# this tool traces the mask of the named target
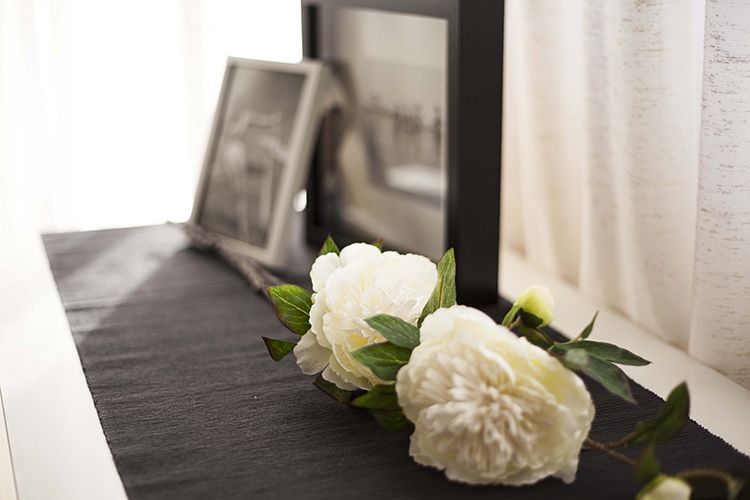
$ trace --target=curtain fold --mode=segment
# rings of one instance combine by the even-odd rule
[[[502,197],[505,207],[502,226],[510,228],[511,233],[505,232],[511,245],[522,251],[541,267],[571,280],[577,280],[579,256],[581,179],[584,156],[583,90],[579,84],[583,57],[581,41],[578,35],[581,30],[581,0],[551,2],[547,0],[520,0],[508,2],[506,35],[509,40],[505,81],[507,91],[505,96],[506,116],[513,116],[505,124],[504,160],[506,164],[514,164],[506,172]]]
[[[503,220],[503,242],[523,252],[531,263],[567,279],[587,295],[609,305],[654,334],[687,351],[749,388],[750,384],[750,26],[749,0],[707,2],[679,0],[575,0],[567,2],[508,0]],[[703,92],[703,113],[701,122],[701,88]]]
[[[693,6],[685,0],[663,0],[628,2],[606,2],[588,0],[585,10],[585,25],[587,109],[586,114],[588,138],[584,188],[583,233],[581,240],[580,288],[586,293],[615,307],[640,324],[683,348],[687,346],[690,308],[698,158],[697,133],[700,106],[693,39]]]
[[[695,252],[694,298],[689,352],[699,359],[722,370],[746,387],[750,387],[750,0],[707,0],[706,8],[705,47],[697,233]]]

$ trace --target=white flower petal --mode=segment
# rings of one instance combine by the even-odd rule
[[[308,332],[300,338],[293,350],[297,360],[297,363],[303,373],[307,375],[311,375],[319,373],[328,365],[328,361],[331,355],[330,349],[324,347],[319,344],[316,337],[313,332]]]
[[[319,344],[322,346],[330,349],[330,344],[325,336],[323,322],[325,316],[328,312],[326,301],[325,289],[313,295],[313,304],[310,311],[309,319],[311,326],[311,330],[317,338]]]
[[[321,256],[318,256],[313,264],[310,272],[310,276],[312,283],[313,291],[318,292],[323,289],[328,278],[335,270],[341,268],[341,259],[336,253],[329,253]]]
[[[340,363],[334,352],[334,354],[329,358],[329,366],[331,377],[335,377],[341,381],[342,385],[337,384],[340,388],[344,388],[344,385],[367,390],[371,389],[375,385],[367,379],[354,373],[353,369],[344,368],[344,365]],[[350,366],[353,363],[346,363]]]
[[[336,385],[339,389],[348,390],[353,390],[357,389],[357,386],[349,383],[342,379],[337,373],[332,370],[328,365],[322,373],[323,379]]]
[[[458,306],[451,308],[441,308],[426,317],[423,323],[420,333],[421,338],[424,342],[429,340],[438,341],[443,341],[459,333],[470,334],[474,331],[481,331],[484,329],[498,329],[497,325],[490,317],[478,310],[464,306]]]
[[[409,452],[410,456],[414,459],[414,461],[422,465],[433,467],[436,467],[436,464],[431,460],[429,456],[422,451],[419,441],[421,436],[415,433],[414,432],[410,438],[410,445]]]
[[[341,262],[344,267],[358,261],[371,259],[377,257],[381,253],[379,249],[373,245],[362,243],[354,243],[356,244],[349,245],[340,251],[340,256]]]
[[[567,484],[574,482],[577,471],[579,461],[577,456],[569,461],[564,467],[556,472],[553,476],[557,477]]]

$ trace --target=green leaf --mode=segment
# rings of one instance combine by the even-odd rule
[[[267,288],[267,293],[274,306],[277,316],[281,323],[293,332],[301,336],[308,332],[310,328],[309,318],[309,314],[312,303],[312,293],[301,287],[287,284]]]
[[[515,328],[515,331],[525,338],[531,343],[541,348],[546,350],[553,346],[554,342],[544,332],[522,325]]]
[[[559,350],[560,344],[552,347],[549,351],[558,355],[561,362],[570,369],[581,372],[588,376],[600,384],[611,393],[631,403],[635,403],[630,389],[628,380],[624,373],[616,365],[589,355],[585,350],[579,349],[569,349]]]
[[[683,471],[677,474],[676,477],[686,482],[690,486],[691,492],[691,499],[715,499],[738,500],[746,500],[750,499],[750,473],[732,473],[725,471],[713,469],[695,469]]]
[[[339,388],[334,384],[325,380],[322,375],[318,375],[313,384],[320,390],[341,403],[348,404],[351,400],[353,392]]]
[[[392,411],[401,409],[398,403],[398,400],[394,384],[389,385],[377,385],[368,392],[358,397],[351,402],[352,406],[369,409],[380,410],[385,410]]]
[[[408,362],[412,351],[388,342],[369,345],[351,352],[354,358],[372,371],[378,377],[384,380],[395,380],[398,370]]]
[[[424,318],[438,309],[444,307],[450,307],[456,304],[456,286],[455,282],[456,272],[456,266],[454,250],[452,248],[447,250],[437,265],[437,272],[438,274],[436,286],[431,296],[423,309],[418,322],[418,326],[421,326]]]
[[[655,479],[659,474],[661,465],[654,453],[653,447],[649,446],[644,450],[636,461],[634,468],[634,473],[637,480],[643,483],[648,483]]]
[[[582,340],[578,341],[560,344],[555,349],[561,351],[573,349],[581,349],[591,356],[607,361],[623,365],[644,366],[651,362],[625,349],[619,347],[613,344],[594,341]]]
[[[520,306],[513,304],[510,310],[507,312],[502,321],[502,326],[509,327],[515,318],[516,315],[520,309]]]
[[[381,250],[383,249],[384,244],[384,240],[381,238],[380,238],[375,241],[371,243],[371,245],[376,247]]]
[[[340,250],[339,248],[330,235],[328,235],[323,245],[320,250],[319,254],[320,256],[325,255],[329,253],[334,253],[339,256]]]
[[[573,342],[580,341],[578,340],[583,340],[589,337],[593,330],[595,322],[598,316],[598,311],[596,311],[591,321],[583,330],[574,340]]]
[[[543,321],[542,319],[536,316],[521,309],[520,314],[521,319],[524,324],[525,325],[531,328],[536,328],[542,325]]]
[[[677,436],[689,420],[690,399],[687,384],[683,382],[672,390],[655,419],[638,423],[627,442],[638,444],[657,444],[666,442]]]
[[[410,350],[419,345],[420,339],[419,329],[413,325],[397,317],[384,314],[380,314],[366,319],[366,323],[380,333],[389,341],[393,344],[410,349]]]
[[[264,342],[271,357],[274,361],[279,361],[284,358],[287,354],[293,350],[296,344],[294,343],[280,340],[267,338],[268,337],[262,337]]]
[[[380,426],[389,431],[394,432],[409,430],[412,426],[411,422],[407,419],[401,410],[386,411],[380,410],[371,410],[370,412]]]
[[[693,471],[687,471],[687,472],[676,475],[691,487],[691,498],[704,499],[736,499],[742,489],[742,482],[738,481],[728,474],[718,471],[706,471],[710,473],[704,473]]]

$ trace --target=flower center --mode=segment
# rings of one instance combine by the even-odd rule
[[[456,356],[450,356],[439,352],[437,357],[443,373],[451,373],[449,377],[433,377],[433,382],[445,384],[440,388],[428,385],[425,390],[437,401],[422,412],[420,420],[441,450],[455,456],[458,461],[478,467],[480,471],[490,471],[502,467],[517,469],[527,464],[517,463],[519,457],[527,456],[542,439],[551,421],[552,413],[547,409],[554,399],[544,388],[534,381],[517,374],[497,355],[477,354],[472,348]]]

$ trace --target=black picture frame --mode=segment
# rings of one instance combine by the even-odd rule
[[[447,176],[445,245],[455,249],[457,265],[456,285],[459,301],[464,304],[484,305],[498,301],[501,153],[504,0],[301,0],[303,31],[303,52],[305,57],[325,61],[330,58],[331,33],[329,23],[336,8],[357,8],[441,18],[447,22]],[[309,240],[320,243],[330,231],[321,223],[320,188],[322,167],[333,160],[332,132],[324,124],[313,160],[308,188],[307,233]],[[347,235],[335,235],[338,239],[347,240]]]

